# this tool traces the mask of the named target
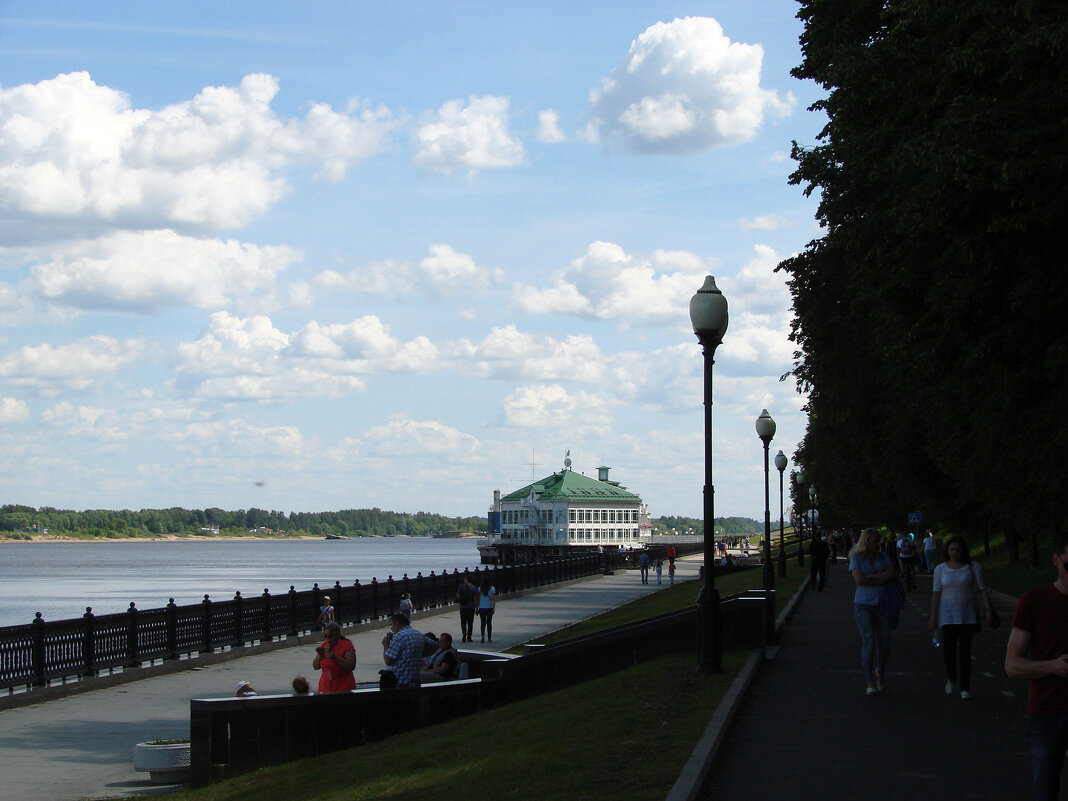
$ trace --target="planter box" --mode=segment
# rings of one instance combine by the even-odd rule
[[[155,784],[172,784],[189,782],[191,778],[190,742],[160,744],[143,741],[135,746],[133,762],[135,770],[149,772],[151,782]]]

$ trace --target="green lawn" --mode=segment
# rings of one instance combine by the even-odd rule
[[[694,653],[671,654],[599,679],[381,742],[259,771],[200,790],[167,794],[170,801],[372,801],[424,801],[429,798],[543,799],[657,801],[664,798],[748,654],[740,651],[723,654],[723,673],[711,675],[697,671]],[[570,637],[692,605],[701,584],[691,580],[667,588],[560,632]],[[718,578],[717,587],[723,596],[760,586],[761,572],[755,569]],[[777,579],[776,605],[781,611],[807,574],[792,563],[786,579]]]

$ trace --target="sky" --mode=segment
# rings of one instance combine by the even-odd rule
[[[711,273],[728,301],[731,321],[716,355],[714,386],[715,514],[763,519],[763,450],[753,422],[766,407],[779,426],[770,450],[792,456],[805,427],[804,400],[787,374],[794,362],[789,291],[775,266],[820,236],[813,198],[789,183],[791,141],[812,146],[826,119],[809,109],[821,90],[788,74],[801,61],[796,2],[306,2],[0,2],[0,449],[0,502],[77,509],[205,508],[322,511],[363,507],[483,516],[497,488],[505,494],[564,466],[595,476],[599,465],[648,504],[650,515],[702,516],[703,457],[702,356],[688,316],[689,299]],[[772,518],[778,518],[776,470],[771,466]]]

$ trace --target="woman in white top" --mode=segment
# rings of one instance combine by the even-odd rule
[[[971,639],[978,628],[977,605],[979,597],[983,599],[986,621],[989,626],[992,606],[990,594],[983,581],[980,565],[971,559],[967,544],[962,537],[955,536],[946,543],[947,560],[936,567],[934,573],[929,628],[932,634],[941,627],[943,652],[948,678],[945,688],[947,695],[955,691],[959,675],[960,698],[970,699]]]

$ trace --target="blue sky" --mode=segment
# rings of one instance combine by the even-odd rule
[[[689,298],[712,273],[730,303],[731,325],[717,356],[715,384],[716,510],[723,515],[763,516],[762,451],[752,423],[765,406],[780,425],[771,449],[791,454],[804,429],[803,400],[782,376],[792,364],[790,296],[774,266],[818,236],[814,200],[788,184],[790,141],[813,144],[824,119],[808,110],[819,89],[788,76],[800,58],[793,0],[748,3],[0,3],[0,425],[2,502],[70,508],[223,507],[311,511],[364,507],[463,515],[484,513],[493,495],[560,468],[567,449],[576,469],[592,476],[600,463],[649,504],[651,515],[701,515],[703,435],[700,352],[686,312]]]

